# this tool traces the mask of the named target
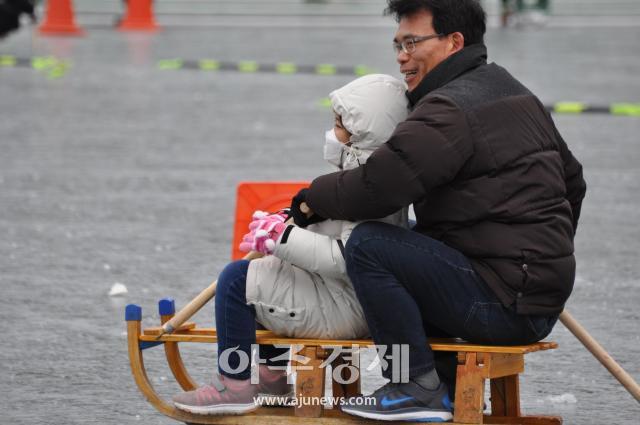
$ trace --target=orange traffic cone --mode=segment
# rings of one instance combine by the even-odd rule
[[[248,227],[252,220],[252,215],[255,210],[274,212],[290,206],[292,197],[296,195],[300,189],[304,188],[309,186],[310,182],[241,182],[237,188],[235,221],[234,226],[234,233],[232,249],[232,260],[242,259],[245,254],[239,250],[239,245],[244,235],[249,231]]]
[[[127,0],[127,14],[118,27],[119,30],[150,31],[154,31],[160,28],[155,22],[153,14],[153,0]]]
[[[47,4],[47,9],[44,23],[39,28],[39,32],[45,34],[70,35],[80,35],[85,32],[75,24],[72,0],[49,0]]]

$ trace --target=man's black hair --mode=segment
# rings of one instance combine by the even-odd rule
[[[422,10],[429,11],[433,16],[433,26],[436,33],[447,34],[458,32],[462,33],[464,37],[464,45],[466,46],[474,44],[483,43],[483,37],[486,30],[486,15],[478,0],[388,0],[388,6],[384,13],[387,15],[393,15],[398,22],[404,17],[410,16]]]

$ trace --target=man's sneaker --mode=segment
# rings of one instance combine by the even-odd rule
[[[342,406],[342,411],[347,413],[365,418],[378,420],[397,421],[444,422],[452,419],[452,409],[446,385],[442,382],[436,390],[427,390],[412,381],[404,384],[394,384],[390,383],[377,390],[370,396],[371,400],[366,397],[351,397]],[[368,399],[374,402],[367,403]]]
[[[259,371],[259,382],[257,385],[257,396],[262,406],[287,406],[295,395],[294,386],[287,383],[287,375],[285,371],[269,369],[267,365],[260,365],[258,369]]]
[[[195,414],[210,415],[226,415],[243,414],[257,409],[260,406],[256,403],[257,391],[257,385],[252,385],[249,379],[245,380],[237,380],[215,374],[212,384],[203,386],[195,390],[176,395],[173,398],[174,405],[179,409]]]

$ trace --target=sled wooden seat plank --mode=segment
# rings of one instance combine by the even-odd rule
[[[454,338],[431,338],[430,345],[433,351],[441,351],[471,352],[488,353],[523,354],[557,348],[557,343],[544,341],[527,345],[505,346],[496,346],[473,344]],[[339,340],[281,337],[270,331],[256,331],[256,341],[260,344],[272,344],[295,345],[332,347],[373,346],[373,341],[365,339],[351,340]],[[217,342],[217,334],[214,328],[191,328],[187,330],[180,330],[170,334],[165,334],[158,338],[161,327],[146,328],[140,338],[141,341],[188,342],[213,343]]]

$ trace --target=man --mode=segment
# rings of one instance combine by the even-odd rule
[[[31,20],[35,22],[34,7],[34,0],[0,0],[0,38],[2,38],[11,32],[18,29],[20,26],[20,18],[22,14],[30,15]]]
[[[383,217],[412,203],[418,220],[413,231],[374,222],[363,223],[355,229],[345,248],[346,265],[375,343],[391,351],[392,344],[408,345],[408,382],[387,384],[374,393],[376,406],[358,406],[351,400],[342,408],[346,412],[371,419],[439,421],[451,419],[451,404],[446,393],[455,380],[449,368],[435,368],[437,362],[428,345],[428,336],[457,336],[476,343],[523,344],[540,340],[550,332],[571,291],[575,273],[573,240],[586,187],[580,163],[574,158],[539,100],[503,68],[487,62],[483,39],[486,15],[476,0],[389,0],[387,12],[396,16],[399,26],[393,41],[401,71],[404,75],[413,112],[361,168],[320,176],[294,198],[291,211],[300,226],[323,218],[361,220]],[[298,208],[305,201],[315,214],[309,220]],[[392,363],[398,359],[391,359],[384,375],[391,379]]]

